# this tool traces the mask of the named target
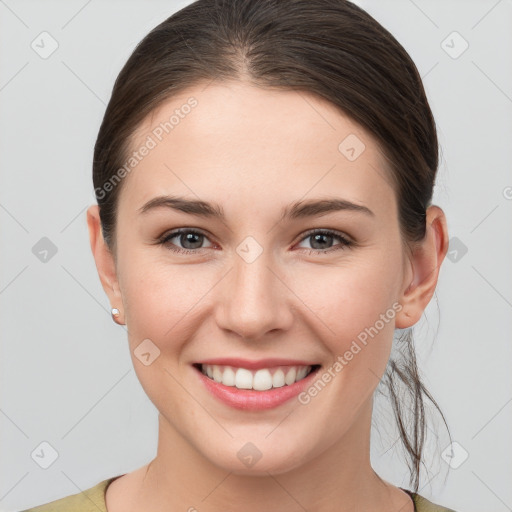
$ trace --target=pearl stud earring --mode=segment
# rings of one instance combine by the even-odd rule
[[[116,323],[120,324],[120,322],[118,320],[118,318],[120,314],[120,312],[118,308],[112,308],[111,311],[112,318]]]

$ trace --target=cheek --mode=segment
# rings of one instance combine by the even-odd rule
[[[138,254],[133,252],[131,256],[123,261],[121,267],[121,274],[127,278],[122,281],[122,291],[127,323],[133,336],[154,339],[157,344],[170,339],[178,340],[183,334],[184,329],[190,328],[190,324],[194,324],[193,320],[212,287],[217,274],[213,268],[207,264],[201,265],[179,265],[169,263],[164,254],[155,257],[154,253],[160,249],[151,248]]]
[[[398,283],[400,276],[400,258],[388,258],[376,252],[372,258],[348,259],[335,266],[319,266],[307,272],[298,272],[290,277],[290,286],[303,301],[328,328],[332,335],[338,335],[344,338],[357,336],[364,328],[373,326],[382,314],[387,314],[389,323],[389,317],[394,317],[395,311],[392,306],[397,296]]]
[[[378,382],[384,371],[389,358],[393,340],[395,317],[400,306],[396,301],[401,261],[398,253],[393,254],[375,250],[371,255],[369,251],[364,258],[358,254],[345,260],[336,267],[318,266],[302,277],[298,274],[292,277],[293,289],[315,315],[310,316],[316,327],[315,333],[330,353],[332,358],[340,363],[337,368],[343,376],[339,382],[343,381],[345,387],[358,391],[354,393],[352,399],[356,401],[372,389]]]

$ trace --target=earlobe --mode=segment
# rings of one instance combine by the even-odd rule
[[[410,257],[409,263],[412,270],[412,276],[400,299],[403,308],[396,317],[395,327],[403,329],[411,326],[418,322],[431,299],[435,291],[438,279],[440,268],[448,249],[448,233],[445,215],[441,208],[431,205],[426,211],[426,231],[424,239],[415,246]]]
[[[100,280],[103,288],[109,299],[112,308],[115,308],[122,312],[122,300],[118,282],[114,257],[104,240],[101,228],[98,205],[91,205],[87,211],[87,220],[91,250],[93,255]],[[117,323],[121,323],[118,320],[120,315],[116,317]]]

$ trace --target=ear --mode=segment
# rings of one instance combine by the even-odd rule
[[[426,231],[424,239],[414,245],[406,262],[409,267],[409,271],[405,273],[405,279],[399,301],[404,308],[396,315],[395,327],[402,329],[412,326],[419,320],[434,293],[437,284],[440,268],[448,249],[448,232],[446,218],[442,209],[434,205],[428,208],[426,212]]]
[[[118,308],[121,314],[116,319],[117,323],[124,324],[124,311],[120,289],[117,276],[115,260],[114,256],[108,247],[103,237],[99,213],[99,205],[91,205],[87,211],[87,221],[91,248],[100,280],[104,290],[108,297],[112,308]]]

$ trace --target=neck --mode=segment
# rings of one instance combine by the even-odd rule
[[[381,510],[391,510],[398,505],[406,512],[411,498],[383,480],[374,472],[370,462],[370,451],[371,401],[361,412],[349,431],[333,445],[326,448],[315,457],[287,472],[254,476],[235,473],[215,465],[195,449],[163,416],[159,414],[159,439],[157,455],[146,467],[141,469],[139,482],[134,482],[137,492],[133,491],[137,503],[155,512],[174,510],[218,512],[241,509],[247,512],[259,512],[272,509],[284,512],[294,512],[306,510],[313,512],[337,512]]]

